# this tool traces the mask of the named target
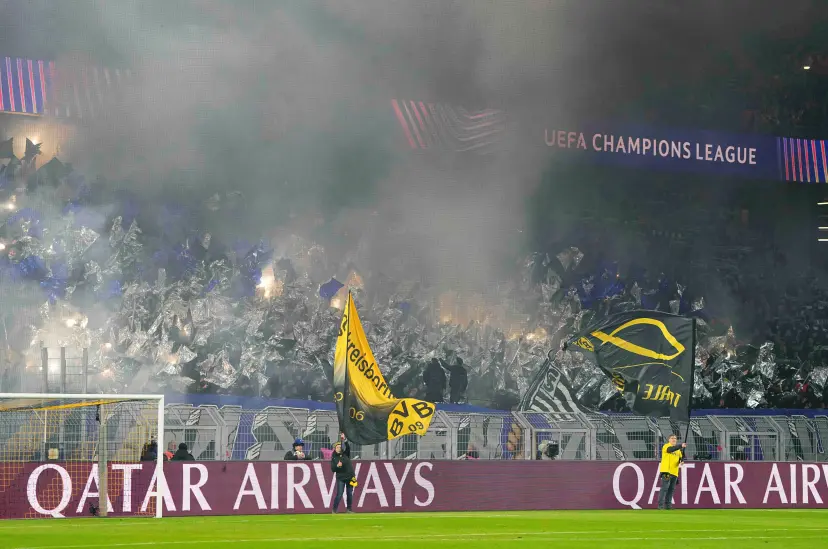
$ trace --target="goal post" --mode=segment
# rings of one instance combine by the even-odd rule
[[[122,516],[163,517],[163,497],[166,490],[163,472],[164,450],[164,395],[0,393],[0,518],[19,518],[95,516]]]

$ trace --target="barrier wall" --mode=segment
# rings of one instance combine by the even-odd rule
[[[521,462],[427,461],[364,461],[356,464],[359,485],[355,493],[355,509],[361,512],[413,511],[488,511],[653,508],[658,500],[657,462],[572,462],[550,461]],[[168,489],[164,496],[165,516],[207,515],[321,513],[329,512],[335,485],[327,462],[290,463],[286,462],[208,462],[204,463],[169,463],[164,466]],[[828,465],[803,463],[749,463],[699,462],[684,464],[684,474],[676,493],[675,506],[693,508],[818,508],[828,499]],[[50,463],[46,464],[1,464],[0,471],[5,482],[0,497],[0,518],[74,517],[89,516],[89,504],[97,502],[97,465]],[[153,510],[156,482],[149,464],[113,464],[109,479],[112,515],[145,515]]]

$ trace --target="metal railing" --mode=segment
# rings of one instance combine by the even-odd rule
[[[42,344],[40,350],[39,364],[31,364],[27,365],[22,361],[13,362],[9,360],[7,352],[0,351],[0,392],[57,393],[69,393],[84,394],[88,392],[89,367],[89,356],[87,348],[48,347]]]
[[[551,414],[536,412],[506,412],[471,413],[437,410],[426,436],[409,435],[390,441],[368,446],[352,446],[352,455],[358,459],[443,460],[471,459],[492,460],[605,460],[609,461],[656,460],[670,433],[684,436],[683,426],[676,425],[667,418],[651,418],[629,415],[579,414]],[[197,460],[275,461],[283,459],[297,437],[304,440],[306,453],[315,459],[325,459],[338,435],[336,411],[281,407],[248,410],[238,406],[171,404],[165,407],[165,427],[162,448],[174,448],[183,441]],[[705,415],[692,418],[688,438],[686,456],[692,460],[745,461],[789,461],[828,462],[828,416]],[[0,439],[11,440],[17,427],[9,423]],[[32,461],[43,459],[33,454]]]
[[[353,446],[352,453],[362,459],[420,459],[431,460],[454,459],[515,460],[553,459],[560,460],[656,460],[669,435],[677,432],[683,438],[685,429],[667,419],[627,415],[581,414],[550,414],[535,412],[511,412],[469,413],[438,411],[427,434],[422,437],[412,435],[366,447]],[[165,444],[186,442],[197,459],[272,461],[282,459],[296,438],[303,438],[307,454],[321,460],[338,436],[338,423],[335,411],[272,407],[261,410],[248,410],[235,406],[196,406],[177,404],[168,406]],[[757,416],[710,415],[693,418],[687,440],[687,457],[697,460],[752,461],[828,461],[823,441],[828,442],[828,416]]]

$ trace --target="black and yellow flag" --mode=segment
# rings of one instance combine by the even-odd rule
[[[340,428],[349,440],[358,444],[372,444],[393,439],[406,434],[425,435],[435,412],[435,404],[411,398],[394,398],[376,363],[359,319],[353,299],[349,292],[341,323],[335,351],[333,384]]]
[[[614,316],[569,340],[568,345],[593,354],[598,366],[611,378],[618,389],[628,401],[632,410],[643,415],[658,416],[670,416],[674,421],[689,422],[692,394],[695,357],[694,319],[652,311],[631,311]]]

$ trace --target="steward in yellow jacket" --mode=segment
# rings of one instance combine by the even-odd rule
[[[676,435],[671,435],[668,440],[668,443],[663,445],[661,452],[660,472],[661,482],[659,497],[658,509],[672,509],[672,500],[679,474],[679,470],[683,455],[683,449],[686,448],[686,443],[678,444]]]

